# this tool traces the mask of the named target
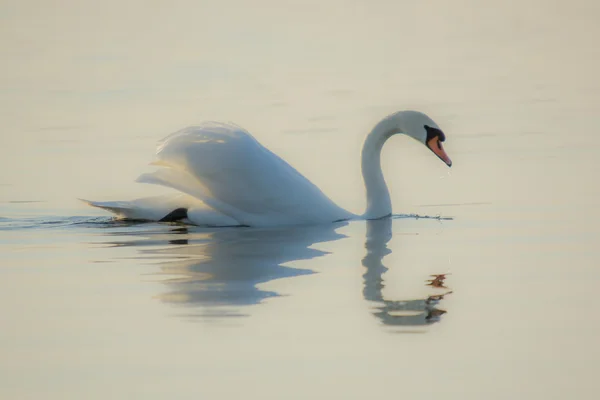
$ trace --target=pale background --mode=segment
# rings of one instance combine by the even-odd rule
[[[595,380],[600,367],[596,248],[599,238],[598,138],[600,93],[599,3],[595,1],[204,1],[1,1],[0,6],[0,223],[0,354],[0,397],[5,398],[329,398],[457,398],[595,399]],[[67,225],[71,216],[103,216],[75,199],[124,200],[163,191],[132,181],[149,167],[156,142],[173,131],[208,119],[236,122],[306,175],[342,206],[359,213],[365,204],[358,157],[364,136],[383,116],[402,108],[427,112],[447,134],[446,149],[455,164],[450,171],[419,144],[402,136],[390,140],[384,151],[384,168],[396,213],[454,217],[451,221],[394,219],[383,292],[392,299],[414,299],[430,294],[422,283],[429,273],[448,273],[452,293],[441,303],[448,312],[439,323],[418,328],[422,335],[397,335],[371,314],[369,302],[362,297],[365,249],[365,222],[300,234],[280,232],[274,235],[209,232],[182,233],[192,246],[174,246],[168,226],[104,227]],[[169,289],[169,278],[189,274],[192,267],[171,262],[191,258],[212,261],[211,268],[275,268],[245,288],[262,299],[228,308],[234,317],[207,318],[214,311],[209,301],[191,297],[211,292]],[[237,293],[236,279],[223,278],[224,285]],[[48,229],[39,218],[60,226]],[[290,273],[290,266],[307,273]],[[376,251],[376,265],[384,254]]]

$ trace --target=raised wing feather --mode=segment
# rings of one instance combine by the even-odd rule
[[[242,128],[234,125],[211,122],[178,131],[164,139],[158,146],[156,164],[168,169],[141,176],[139,181],[169,186],[198,198],[218,211],[234,218],[243,224],[255,226],[329,222],[352,217],[352,215],[336,205],[313,184],[282,159],[264,147]]]

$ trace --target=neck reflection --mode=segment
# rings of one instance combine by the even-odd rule
[[[367,221],[367,235],[365,245],[367,252],[361,263],[367,269],[363,276],[364,280],[363,297],[368,301],[375,303],[372,312],[383,324],[394,326],[423,326],[438,322],[440,318],[446,311],[435,307],[449,291],[443,294],[433,294],[425,298],[404,300],[392,300],[386,299],[383,292],[385,285],[384,275],[388,268],[383,265],[383,258],[392,252],[387,245],[392,237],[392,217]],[[433,287],[447,289],[444,285],[445,274],[432,276],[425,284]]]

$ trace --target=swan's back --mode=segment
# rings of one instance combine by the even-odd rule
[[[317,187],[283,160],[263,146],[241,127],[230,124],[208,122],[201,125],[186,128],[172,134],[158,144],[156,164],[167,168],[140,177],[139,181],[166,185],[197,197],[218,211],[237,220],[242,224],[257,226],[331,222],[353,216],[336,205]]]

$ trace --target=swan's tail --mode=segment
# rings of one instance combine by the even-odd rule
[[[118,218],[135,220],[156,221],[173,221],[180,220],[187,217],[187,210],[190,204],[186,197],[181,195],[174,196],[160,196],[143,198],[131,201],[109,201],[103,202],[78,199],[89,205],[106,210],[114,214]]]
[[[239,226],[240,222],[215,210],[208,207],[200,201],[190,196],[183,194],[172,195],[142,198],[131,201],[112,201],[102,202],[79,199],[89,205],[106,210],[114,214],[118,218],[133,220],[165,222],[172,222],[184,220],[185,222],[203,226]]]

